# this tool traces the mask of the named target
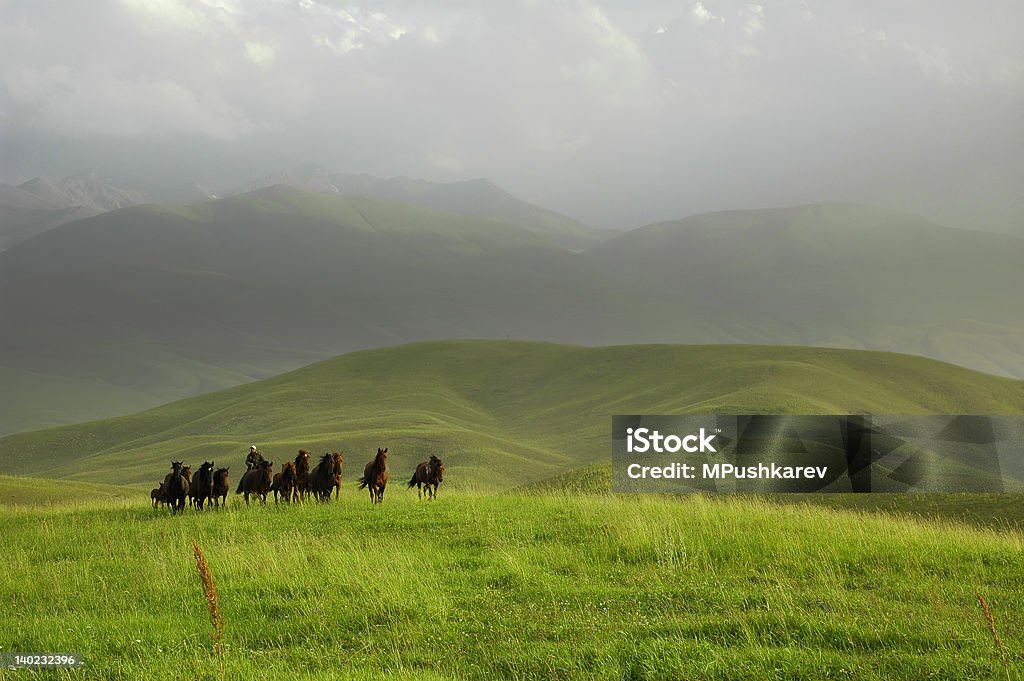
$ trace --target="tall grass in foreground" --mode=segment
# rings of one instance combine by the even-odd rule
[[[224,679],[224,669],[222,644],[224,627],[224,618],[219,607],[219,600],[212,574],[202,550],[197,541],[193,539],[192,544],[193,551],[212,627],[211,637],[213,642],[213,651],[217,657],[220,677]]]
[[[1000,654],[1002,664],[1006,675],[1007,681],[1010,681],[1010,673],[1006,650],[1003,642],[998,633],[994,617],[985,598],[979,593],[977,593],[977,598],[980,604],[987,622],[990,632]]]
[[[172,516],[139,503],[14,510],[0,516],[0,545],[5,561],[0,577],[0,644],[3,650],[69,650],[83,653],[87,668],[64,676],[79,679],[220,679],[252,679],[779,679],[993,679],[992,637],[978,625],[978,592],[997,618],[1009,673],[1021,666],[1024,647],[1024,536],[1018,533],[806,507],[781,507],[750,498],[672,498],[537,494],[491,496],[441,493],[438,502],[420,502],[395,488],[377,508],[347,485],[339,502],[288,507],[232,505],[229,510]],[[202,602],[195,595],[196,570],[202,573],[195,545],[207,563]],[[196,623],[210,622],[223,653],[216,663],[210,653],[210,630]],[[18,681],[49,676],[16,671]]]

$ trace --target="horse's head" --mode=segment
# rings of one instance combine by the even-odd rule
[[[182,467],[183,463],[180,461],[172,461],[171,463],[172,473],[178,474]]]
[[[214,469],[214,462],[204,462],[201,467],[200,470],[211,474]]]
[[[382,462],[387,462],[387,453],[388,449],[386,448],[382,449],[378,448],[377,456],[376,459]]]

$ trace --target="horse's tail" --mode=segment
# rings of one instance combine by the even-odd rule
[[[408,483],[407,486],[409,488],[416,486],[417,478],[417,472],[419,471],[417,471],[413,473],[412,477]]]
[[[358,489],[363,489],[367,487],[368,483],[367,477],[365,475],[359,479],[359,484]]]
[[[244,478],[244,474],[241,479],[239,481],[238,486],[235,493],[237,494],[241,494],[243,490],[243,484]]]

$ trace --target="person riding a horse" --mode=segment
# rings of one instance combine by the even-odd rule
[[[248,470],[257,468],[264,459],[261,453],[257,449],[255,445],[251,445],[250,449],[245,462]]]

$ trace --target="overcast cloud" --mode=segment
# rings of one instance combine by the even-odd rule
[[[339,171],[443,180],[487,177],[518,195],[598,225],[628,226],[710,210],[834,200],[855,200],[907,208],[950,223],[992,229],[1022,228],[1024,173],[1024,5],[1014,0],[971,2],[853,0],[828,3],[811,0],[666,2],[385,0],[357,5],[323,0],[94,0],[0,0],[0,182],[93,172],[117,179],[167,184],[195,180],[217,188],[298,164],[317,163]]]

